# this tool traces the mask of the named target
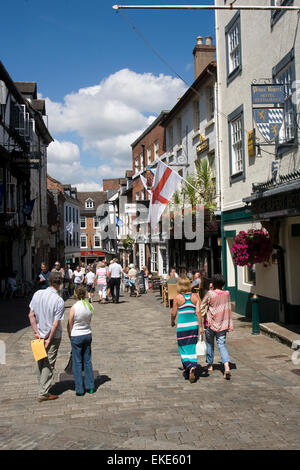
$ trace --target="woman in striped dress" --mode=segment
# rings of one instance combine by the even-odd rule
[[[180,277],[177,285],[177,289],[179,293],[174,299],[173,303],[173,307],[171,315],[171,326],[174,327],[177,314],[178,314],[177,329],[177,335],[179,354],[180,354],[184,370],[183,374],[186,379],[188,378],[192,384],[196,379],[195,373],[198,366],[197,360],[196,347],[198,339],[198,333],[203,334],[204,332],[202,317],[200,311],[200,300],[198,295],[191,292],[191,282],[187,277]]]

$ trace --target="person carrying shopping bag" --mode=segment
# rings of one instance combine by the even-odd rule
[[[67,328],[72,348],[72,365],[75,384],[76,396],[83,396],[85,392],[94,393],[94,379],[92,362],[91,357],[91,351],[92,335],[90,323],[94,308],[86,300],[86,290],[83,285],[79,285],[77,289],[77,296],[78,300],[72,307],[70,311]],[[84,380],[82,376],[82,370],[84,370]]]
[[[214,341],[215,337],[219,349],[224,370],[224,379],[230,380],[231,376],[230,367],[230,359],[226,344],[226,336],[228,332],[233,331],[233,325],[231,308],[230,295],[229,291],[224,291],[225,280],[223,276],[219,274],[215,274],[212,279],[213,288],[209,290],[203,299],[200,307],[201,313],[205,318],[204,324],[207,326],[205,331],[207,351],[206,356],[206,361],[208,365],[208,371],[213,372],[214,348]]]

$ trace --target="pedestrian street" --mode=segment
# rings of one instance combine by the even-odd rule
[[[251,326],[243,317],[233,314],[234,331],[228,335],[228,348],[231,358],[231,381],[224,380],[220,365],[220,356],[216,347],[215,370],[210,375],[204,369],[195,384],[183,379],[175,329],[171,327],[169,309],[163,306],[157,292],[151,292],[134,299],[125,293],[120,298],[120,303],[100,305],[94,301],[95,312],[92,321],[92,355],[96,392],[92,395],[76,396],[73,377],[64,373],[70,347],[66,324],[69,310],[74,300],[66,301],[65,318],[63,322],[63,338],[58,354],[53,392],[59,395],[58,400],[41,403],[37,402],[37,388],[36,367],[30,345],[32,331],[30,327],[17,334],[15,343],[10,339],[5,365],[0,365],[0,449],[68,449],[130,450],[269,449],[300,449],[300,368],[291,362],[292,349],[265,335],[251,336]],[[205,357],[199,357],[198,362],[205,367]]]

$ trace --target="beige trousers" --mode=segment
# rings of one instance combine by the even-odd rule
[[[38,398],[43,398],[49,396],[49,390],[51,387],[54,373],[54,369],[58,351],[61,342],[61,338],[57,339],[53,339],[48,347],[47,352],[47,357],[37,362],[38,389]]]

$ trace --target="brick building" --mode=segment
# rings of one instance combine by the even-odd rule
[[[131,144],[132,150],[132,163],[133,167],[132,186],[132,202],[145,201],[145,206],[149,208],[149,195],[142,182],[140,176],[144,176],[148,167],[155,166],[156,162],[165,152],[165,129],[160,125],[164,118],[168,115],[168,111],[162,111],[153,123]],[[146,264],[150,270],[154,272],[158,272],[157,258],[158,260],[158,247],[157,243],[150,244],[147,238],[143,233],[143,227],[137,224],[134,251],[134,258],[137,264],[140,268]]]
[[[88,264],[94,261],[105,257],[105,253],[103,250],[103,240],[101,240],[99,217],[96,214],[98,206],[106,202],[107,198],[107,194],[106,191],[98,192],[78,192],[77,196],[80,202],[80,242],[81,260]]]

